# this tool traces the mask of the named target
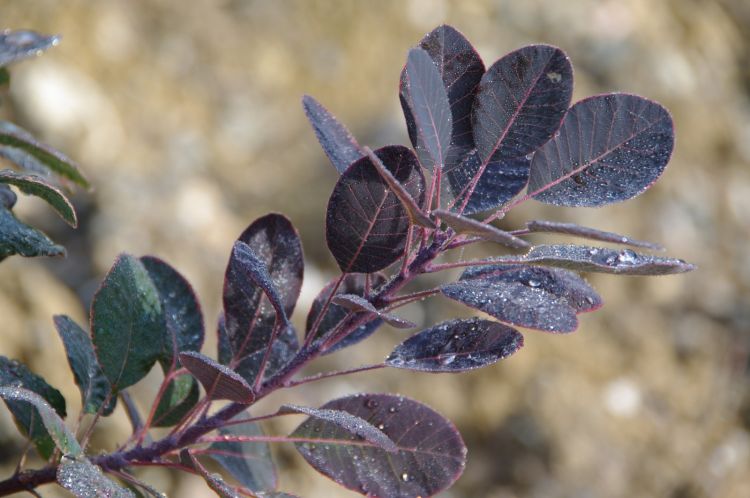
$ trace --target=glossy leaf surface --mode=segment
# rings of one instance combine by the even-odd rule
[[[154,413],[152,425],[156,427],[170,427],[175,425],[197,404],[200,394],[198,385],[193,375],[180,375],[170,381]]]
[[[531,220],[526,225],[529,231],[534,232],[560,233],[588,239],[614,243],[656,250],[663,250],[664,248],[658,244],[646,241],[637,240],[627,236],[583,226],[573,223],[556,222],[543,220]]]
[[[60,392],[51,386],[41,377],[35,374],[22,364],[14,360],[10,360],[4,356],[0,356],[0,386],[11,387],[21,387],[35,392],[47,401],[61,418],[66,416],[66,405],[65,400]],[[45,459],[49,458],[55,448],[55,443],[48,433],[36,409],[28,403],[17,401],[12,401],[5,399],[6,403],[13,416],[17,426],[32,442],[41,456]]]
[[[482,223],[473,219],[443,210],[435,210],[434,214],[457,232],[467,234],[478,236],[484,240],[501,244],[508,247],[516,249],[522,249],[530,247],[529,243],[522,239],[489,224]]]
[[[483,164],[497,153],[499,158],[508,159],[522,157],[534,151],[552,137],[558,128],[571,100],[573,84],[572,67],[567,57],[560,49],[547,45],[530,45],[505,55],[491,66],[482,77],[476,95],[472,118],[476,147]]]
[[[586,99],[575,104],[566,115],[558,135],[535,153],[532,163],[528,191],[537,200],[550,204],[568,206],[599,206],[630,199],[648,189],[663,172],[671,155],[674,143],[673,123],[668,111],[659,104],[634,95],[620,94],[609,94]]]
[[[415,48],[409,51],[406,67],[406,82],[408,86],[409,105],[414,122],[417,138],[416,150],[421,164],[432,171],[435,165],[442,167],[445,163],[451,142],[452,128],[452,115],[447,93],[441,75],[429,54],[421,48]]]
[[[302,98],[305,113],[315,132],[318,141],[331,162],[338,172],[342,173],[354,162],[364,156],[358,143],[347,129],[324,107],[312,97],[307,95]]]
[[[46,36],[30,30],[16,30],[14,31],[6,30],[0,32],[0,66],[5,66],[12,62],[36,56],[59,43],[60,37],[55,35],[53,36]]]
[[[25,175],[17,173],[11,170],[0,170],[0,183],[17,186],[24,194],[33,195],[42,199],[52,206],[65,221],[73,227],[77,227],[77,219],[75,211],[73,207],[66,197],[56,188],[48,184],[41,178],[34,175]]]
[[[246,404],[252,403],[255,398],[252,388],[240,375],[227,367],[216,362],[210,358],[197,352],[182,352],[179,356],[182,365],[203,385],[209,399],[223,399]]]
[[[39,417],[47,432],[62,453],[77,456],[82,455],[83,451],[73,434],[68,430],[63,421],[52,406],[43,398],[38,394],[30,390],[19,387],[5,386],[7,387],[0,387],[0,398],[7,402],[16,404],[25,403],[31,406]]]
[[[54,321],[57,331],[63,342],[70,367],[74,375],[74,379],[80,390],[82,399],[82,408],[85,413],[97,413],[112,391],[110,384],[97,361],[90,335],[78,325],[69,317],[62,315],[56,315]],[[114,402],[102,413],[107,416],[114,408]]]
[[[160,361],[164,370],[168,371],[175,356],[181,351],[201,351],[205,335],[203,318],[200,306],[191,285],[181,274],[167,263],[157,257],[145,256],[140,259],[158,293],[161,306],[165,318],[166,332],[166,338]]]
[[[326,222],[326,238],[328,246],[342,271],[369,273],[385,268],[400,258],[404,251],[409,225],[409,216],[397,196],[393,193],[370,160],[366,157],[357,161],[344,172],[335,186],[328,204]],[[388,146],[374,151],[396,179],[420,206],[424,201],[424,178],[416,158],[410,150],[402,146]]]
[[[48,256],[63,256],[66,254],[65,249],[61,246],[56,244],[43,233],[19,221],[10,210],[0,205],[0,260],[12,255],[20,255],[25,257]]]
[[[342,410],[365,420],[385,433],[399,448],[398,453],[390,453],[352,434],[338,425],[315,417],[309,418],[294,431],[291,437],[308,438],[315,441],[296,443],[297,449],[312,466],[338,483],[363,495],[397,497],[432,496],[451,485],[462,473],[466,458],[466,448],[454,425],[427,406],[404,397],[386,394],[367,394],[349,396],[328,402],[321,409]]]
[[[225,469],[242,485],[253,491],[263,491],[276,489],[277,483],[276,469],[272,459],[272,455],[268,443],[260,441],[246,442],[228,441],[224,442],[213,442],[209,448],[209,455]],[[220,430],[220,435],[231,437],[237,436],[248,437],[255,437],[264,435],[260,425],[255,422],[226,426]],[[235,419],[247,418],[247,414],[239,414]]]
[[[105,476],[101,469],[84,458],[76,458],[64,457],[58,467],[56,476],[58,484],[78,498],[135,498],[135,494],[131,491],[121,487]]]
[[[483,367],[494,363],[511,355],[523,346],[523,336],[516,330],[496,322],[474,318],[446,321],[416,334],[397,346],[386,360],[386,365],[398,368],[431,372],[459,372]]]
[[[89,183],[79,170],[75,163],[60,152],[39,142],[28,132],[9,122],[0,121],[0,157],[4,157],[25,168],[27,160],[36,167],[42,166],[46,171],[51,171],[62,177],[66,178],[83,187],[89,187]]]
[[[163,351],[165,339],[165,320],[158,292],[144,266],[137,258],[125,254],[118,257],[94,297],[91,310],[92,338],[98,361],[114,392],[118,392],[123,389],[134,384],[146,376]]]

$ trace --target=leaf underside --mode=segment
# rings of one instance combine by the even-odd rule
[[[135,493],[119,486],[105,476],[101,469],[84,458],[75,458],[63,457],[57,471],[57,483],[70,492],[77,498],[135,498]]]
[[[588,239],[614,243],[656,250],[661,250],[665,249],[661,245],[651,242],[634,239],[630,237],[611,232],[604,231],[593,228],[583,226],[573,223],[558,222],[543,220],[533,220],[526,223],[528,230],[532,232],[544,232],[559,233]]]
[[[347,129],[324,107],[311,96],[303,96],[303,105],[305,113],[315,132],[318,141],[334,167],[339,173],[343,173],[349,165],[364,156],[358,143]]]
[[[227,367],[218,363],[206,356],[196,352],[182,352],[179,356],[182,365],[203,385],[209,399],[223,399],[246,404],[250,404],[255,398],[252,388],[240,375]]]
[[[56,244],[43,233],[19,221],[10,210],[0,205],[0,260],[12,255],[18,255],[26,257],[47,256],[63,256],[66,254],[65,249],[61,246]]]
[[[0,170],[0,183],[17,186],[24,194],[33,195],[42,199],[56,210],[63,220],[73,227],[77,227],[77,219],[75,211],[68,199],[56,188],[48,184],[44,179],[34,175],[26,175],[17,173],[11,170]]]
[[[59,41],[60,37],[55,35],[51,36],[46,36],[30,30],[16,30],[14,31],[4,31],[0,32],[0,67],[5,66],[13,62],[39,55],[43,51],[55,46]]]

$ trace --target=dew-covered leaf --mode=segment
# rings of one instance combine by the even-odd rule
[[[53,407],[43,398],[35,392],[21,387],[6,386],[0,388],[0,397],[8,403],[15,403],[13,404],[25,403],[31,405],[39,417],[47,432],[54,442],[57,447],[65,454],[76,456],[82,455],[83,451],[76,439],[74,434],[66,427],[63,421]]]
[[[505,257],[493,258],[492,262],[517,264],[522,263],[538,264],[569,269],[578,271],[608,273],[630,275],[665,275],[682,273],[694,270],[695,266],[680,259],[659,257],[637,253],[629,249],[617,250],[588,246],[559,244],[561,245],[544,245],[536,246],[524,256],[518,257]]]
[[[5,30],[0,32],[0,66],[5,66],[13,62],[39,55],[44,51],[58,44],[61,38],[56,35],[48,36],[29,30]]]
[[[263,380],[266,380],[275,374],[293,358],[299,349],[299,343],[296,330],[289,324],[281,330],[271,346],[271,351],[267,354],[266,350],[259,350],[244,357],[233,366],[233,370],[252,385],[256,382],[261,368],[263,368]]]
[[[243,260],[238,260],[235,256],[245,256],[249,252],[241,245],[238,253],[235,247],[226,271],[223,296],[225,328],[233,359],[238,361],[245,357],[268,347],[276,322],[277,313],[265,291],[253,278]],[[291,316],[301,289],[303,270],[303,259],[302,248],[298,234],[288,219],[278,214],[270,214],[255,220],[241,235],[237,241],[246,244],[255,256],[254,260],[261,262],[268,276],[264,285],[267,286],[269,278],[276,293],[276,305],[282,308],[286,317]]]
[[[483,76],[477,90],[472,117],[475,143],[481,160],[484,164],[497,152],[498,158],[509,159],[522,157],[533,152],[553,136],[559,126],[570,103],[573,85],[572,67],[566,55],[558,48],[546,45],[531,45],[507,54],[492,65]]]
[[[164,314],[160,302],[159,294],[143,264],[135,257],[124,254],[118,257],[94,297],[91,310],[92,338],[99,364],[115,393],[136,383],[146,376],[163,351],[166,339]]]
[[[634,239],[630,237],[611,232],[604,231],[593,228],[582,226],[574,223],[558,222],[543,220],[533,220],[526,223],[527,229],[532,232],[544,232],[565,234],[588,239],[614,243],[656,250],[661,250],[665,249],[661,245],[651,242]]]
[[[588,98],[575,104],[567,113],[557,136],[535,153],[532,162],[528,191],[535,199],[548,204],[568,206],[599,206],[626,200],[636,196],[648,189],[664,171],[673,150],[674,133],[672,120],[667,110],[659,104],[635,95],[621,94],[610,94]]]
[[[25,257],[48,256],[63,256],[66,254],[65,249],[61,246],[56,244],[43,233],[19,221],[9,209],[0,205],[0,260],[12,255],[20,255]]]
[[[380,449],[390,453],[397,453],[400,448],[380,429],[374,426],[360,417],[344,410],[328,409],[319,409],[295,405],[282,405],[279,411],[282,414],[292,413],[303,414],[313,417],[337,426],[341,429],[370,443]]]
[[[416,334],[397,346],[386,360],[385,364],[392,367],[429,372],[459,372],[483,367],[494,363],[511,355],[523,346],[523,336],[514,329],[496,322],[474,318],[446,321]]]
[[[206,469],[196,457],[186,449],[183,449],[180,454],[181,463],[196,470],[199,475],[204,479],[209,488],[213,491],[221,498],[246,498],[247,494],[240,493],[237,487],[231,486],[225,482],[221,474],[217,473],[213,473]]]
[[[57,469],[57,483],[62,487],[70,492],[77,498],[135,498],[135,494],[131,491],[121,487],[104,475],[101,468],[93,464],[84,458],[72,458],[65,455]]]
[[[433,60],[427,52],[421,48],[414,48],[409,51],[406,67],[406,78],[408,102],[415,125],[417,138],[416,150],[422,165],[432,172],[435,165],[442,167],[445,162],[451,141],[452,129],[452,115],[447,93],[440,73]]]
[[[344,339],[329,348],[326,352],[331,353],[343,348],[350,346],[367,338],[382,324],[382,320],[378,318],[370,321],[360,326]],[[321,320],[317,330],[316,337],[321,337],[338,325],[344,319],[349,311],[343,307],[333,303],[328,308],[325,315]],[[309,334],[321,311],[324,304],[328,299],[336,283],[335,279],[326,285],[314,300],[310,308],[306,324],[306,335]],[[351,294],[359,296],[365,296],[366,276],[362,274],[349,274],[344,277],[335,294]],[[372,290],[381,286],[386,282],[386,278],[380,273],[370,275]]]
[[[419,47],[428,53],[441,76],[451,109],[452,121],[451,143],[444,162],[446,171],[459,164],[466,153],[474,147],[474,143],[471,125],[471,114],[476,88],[484,72],[484,66],[479,56],[469,41],[453,27],[446,25],[441,25],[425,36],[419,43]],[[405,67],[401,74],[400,85],[400,101],[406,120],[409,137],[415,149],[419,150],[417,126],[411,109],[412,105]]]
[[[170,381],[155,411],[153,419],[152,425],[156,427],[170,427],[176,425],[198,402],[200,393],[197,382],[192,375],[184,374],[186,375],[180,375]]]
[[[11,210],[15,206],[17,199],[16,194],[6,185],[0,184],[0,208],[5,208]]]
[[[68,361],[82,396],[82,408],[85,413],[97,413],[112,391],[110,384],[97,361],[90,335],[70,318],[64,315],[56,315],[53,320],[64,345]],[[113,402],[103,411],[103,415],[109,415],[115,406]]]
[[[234,441],[213,442],[208,450],[208,454],[233,476],[242,485],[253,491],[263,491],[276,489],[277,479],[276,470],[268,443],[261,441],[238,442]],[[220,430],[220,435],[231,437],[236,436],[255,437],[264,435],[261,426],[256,423],[245,423],[241,424],[229,425]],[[235,417],[235,420],[246,418],[248,414],[244,413]]]
[[[31,134],[10,122],[0,121],[0,157],[4,157],[24,168],[28,167],[26,157],[30,158],[30,164],[44,167],[46,171],[51,171],[62,177],[66,178],[83,187],[88,188],[89,183],[79,170],[78,166],[71,160],[60,152],[37,141]]]
[[[173,359],[180,351],[201,351],[205,335],[203,317],[199,303],[189,282],[175,269],[161,259],[150,256],[140,257],[140,259],[157,291],[164,315],[167,335],[160,361],[165,372],[170,369]]]
[[[49,403],[60,417],[66,417],[66,405],[65,400],[60,392],[51,386],[41,377],[35,374],[19,362],[0,356],[0,386],[11,387],[21,387],[37,393]],[[27,403],[6,400],[5,401],[14,418],[19,430],[29,438],[35,446],[40,455],[45,459],[49,458],[55,449],[55,443],[48,433],[36,409]]]
[[[68,199],[56,188],[45,182],[44,179],[34,175],[25,175],[17,173],[11,170],[0,170],[0,183],[17,186],[23,193],[41,198],[51,205],[67,223],[73,227],[77,227],[77,219],[75,211]]]
[[[394,315],[388,313],[384,313],[378,310],[367,300],[360,296],[352,294],[338,294],[332,300],[332,302],[343,307],[354,311],[374,314],[378,316],[389,325],[395,328],[405,329],[417,327],[414,323]]]
[[[328,402],[321,409],[344,411],[363,419],[379,429],[398,446],[398,453],[390,453],[359,437],[338,425],[313,416],[301,424],[291,436],[306,440],[296,443],[297,449],[311,466],[338,483],[361,494],[371,496],[403,497],[432,496],[450,486],[463,472],[466,459],[466,447],[452,423],[427,406],[405,397],[387,394],[366,394],[349,396]]]
[[[315,132],[318,141],[334,167],[342,174],[349,165],[364,156],[358,143],[347,129],[324,107],[312,97],[305,95],[303,99],[303,106],[307,117]]]
[[[327,207],[326,228],[326,238],[328,246],[342,271],[347,273],[354,272],[369,273],[384,269],[402,256],[405,248],[409,224],[409,215],[398,198],[389,187],[369,158],[365,157],[352,164],[342,175],[335,186]],[[420,206],[424,201],[424,177],[414,154],[404,146],[388,146],[374,151],[395,178]]]
[[[209,399],[224,399],[240,403],[249,404],[254,401],[255,395],[250,385],[237,373],[225,366],[200,353],[188,351],[180,353],[179,357],[182,364],[203,386]]]
[[[473,219],[443,210],[435,210],[434,214],[449,226],[458,232],[477,236],[487,241],[498,243],[505,246],[516,249],[522,249],[530,247],[530,244],[524,240],[489,224],[483,223]]]

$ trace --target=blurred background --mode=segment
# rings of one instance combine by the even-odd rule
[[[562,47],[572,59],[576,73],[574,100],[599,92],[626,91],[653,98],[672,110],[677,132],[675,155],[658,185],[633,201],[599,209],[552,209],[530,201],[502,222],[511,229],[534,217],[571,221],[663,243],[672,255],[697,263],[699,271],[681,276],[648,278],[595,275],[588,277],[607,303],[601,311],[583,317],[579,331],[564,337],[528,331],[524,350],[495,366],[459,376],[388,371],[337,379],[274,396],[267,403],[286,401],[317,406],[331,398],[360,391],[397,392],[422,400],[456,422],[470,448],[466,473],[444,497],[682,497],[750,497],[750,105],[750,3],[745,0],[548,0],[273,1],[269,0],[3,0],[0,4],[0,28],[27,28],[64,35],[62,43],[40,58],[13,66],[11,91],[0,112],[80,162],[96,189],[73,196],[81,218],[78,230],[69,229],[43,204],[25,196],[16,209],[21,218],[40,227],[69,250],[67,260],[8,259],[0,265],[0,354],[21,360],[64,392],[75,416],[80,399],[51,321],[54,313],[65,313],[82,322],[99,281],[119,252],[158,255],[183,271],[202,298],[209,334],[204,351],[213,355],[223,273],[232,242],[249,222],[270,211],[285,212],[300,230],[306,253],[305,285],[295,320],[301,324],[311,299],[336,270],[324,240],[325,206],[337,175],[322,153],[300,107],[301,95],[311,93],[345,122],[364,145],[408,144],[397,95],[398,78],[408,49],[440,22],[455,25],[476,45],[486,64],[525,44],[541,41]],[[290,446],[274,448],[280,466],[280,488],[307,498],[356,496],[309,469]],[[404,336],[385,328],[371,340],[321,365],[342,367],[381,360]],[[139,475],[173,497],[213,496],[194,477],[148,471]],[[10,475],[24,446],[5,409],[0,409],[0,476]],[[407,309],[408,317],[425,326],[466,311],[440,298]],[[102,424],[93,444],[106,451],[127,437],[128,423],[120,409]],[[160,378],[155,372],[137,393],[145,411]],[[300,421],[292,418],[267,427],[270,433],[284,433]],[[64,496],[53,489],[40,489],[44,496]]]

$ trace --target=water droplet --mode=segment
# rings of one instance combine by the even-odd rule
[[[388,408],[388,412],[390,413],[394,413],[397,412],[397,408],[392,406]]]
[[[637,262],[638,258],[637,254],[633,251],[629,249],[624,249],[617,255],[617,259],[620,263],[627,264],[632,264]]]
[[[441,364],[444,365],[449,365],[455,361],[456,355],[454,354],[448,354],[450,355],[445,355],[441,360]]]
[[[365,406],[370,409],[374,409],[378,407],[379,404],[377,400],[370,398],[365,401]]]
[[[408,481],[410,477],[408,473],[403,473],[401,476],[401,477],[404,482],[408,482]]]
[[[377,426],[381,431],[385,429],[385,425],[381,423]]]
[[[528,285],[535,288],[540,286],[542,284],[537,280],[531,279],[529,280],[528,281]]]

